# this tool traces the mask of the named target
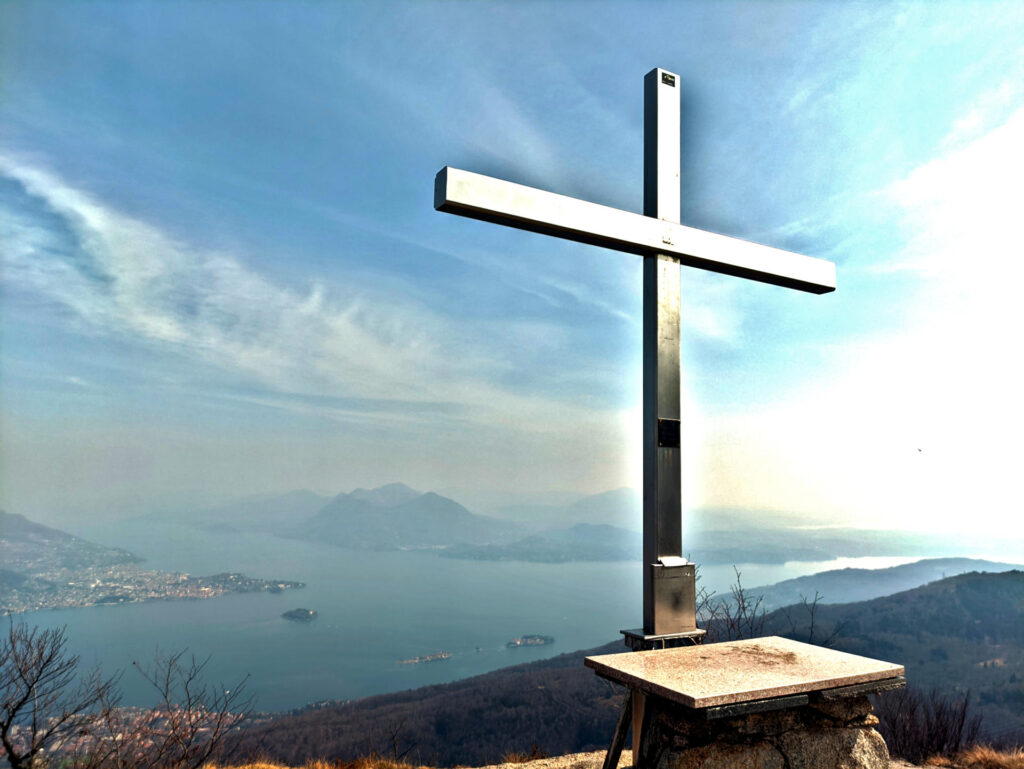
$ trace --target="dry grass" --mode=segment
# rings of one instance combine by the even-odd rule
[[[524,763],[540,759],[547,758],[548,754],[539,748],[536,742],[531,747],[530,752],[520,751],[515,751],[504,754],[500,760],[500,764],[519,763]]]
[[[958,754],[956,760],[956,766],[962,769],[1024,769],[1024,749],[1020,748],[1008,750],[999,750],[983,745],[975,745]]]
[[[999,750],[983,745],[976,745],[958,753],[955,758],[935,756],[924,762],[924,767],[946,767],[950,769],[1024,769],[1024,747],[1008,750]],[[411,764],[373,757],[357,759],[351,762],[318,760],[308,762],[297,768],[270,762],[258,762],[232,766],[208,764],[203,769],[429,769]],[[534,745],[530,752],[510,753],[502,757],[502,763],[521,763],[547,757]]]
[[[298,767],[290,767],[286,765],[261,761],[233,766],[209,764],[202,769],[428,769],[424,767],[418,767],[411,764],[373,757],[369,757],[347,762],[338,760],[331,761],[321,760],[310,761]]]
[[[952,769],[1024,769],[1024,749],[1019,748],[1007,750],[999,750],[983,745],[975,745],[958,753],[954,758],[935,756],[928,759],[924,765],[928,767],[948,767]]]

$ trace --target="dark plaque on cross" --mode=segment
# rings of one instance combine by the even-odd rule
[[[643,256],[643,629],[624,630],[627,645],[636,650],[674,646],[699,640],[703,633],[696,623],[695,566],[683,557],[682,534],[680,442],[680,264],[817,294],[835,290],[835,266],[831,262],[684,226],[680,222],[680,102],[677,74],[655,68],[644,78],[644,213],[640,215],[445,166],[435,177],[434,205],[437,210]]]

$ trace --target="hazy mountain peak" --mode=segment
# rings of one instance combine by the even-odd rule
[[[611,525],[624,528],[636,528],[640,522],[642,514],[642,494],[639,490],[627,487],[622,487],[582,498],[568,507],[572,518],[577,522]]]
[[[421,493],[399,482],[370,490],[358,489],[348,494],[341,494],[327,505],[301,528],[299,536],[355,549],[437,548],[460,542],[483,543],[507,540],[518,532],[516,525],[473,514],[457,502],[433,492]]]
[[[70,534],[32,521],[20,514],[10,513],[0,510],[0,537],[12,537],[19,536],[40,537],[58,540],[69,540],[74,538]]]
[[[584,508],[597,504],[616,504],[631,505],[642,504],[642,492],[634,488],[624,486],[584,497],[574,502],[571,506],[577,508]]]
[[[347,495],[350,499],[363,501],[375,506],[384,507],[391,507],[405,503],[422,496],[422,493],[400,482],[394,482],[372,489],[357,488]]]
[[[138,562],[139,558],[128,551],[102,546],[80,538],[69,533],[34,522],[24,516],[0,511],[0,564],[4,565],[4,571],[20,574],[32,574],[42,562],[53,568],[79,568]]]

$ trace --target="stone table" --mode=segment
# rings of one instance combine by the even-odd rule
[[[724,769],[875,769],[888,766],[888,751],[880,735],[872,728],[877,722],[866,695],[905,686],[903,666],[777,637],[769,637],[716,644],[588,657],[584,663],[599,675],[628,687],[605,767],[615,767],[631,720],[634,725],[634,765],[646,769]]]

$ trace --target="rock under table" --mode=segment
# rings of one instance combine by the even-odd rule
[[[670,649],[588,657],[584,663],[602,677],[626,685],[627,694],[605,766],[616,766],[631,720],[634,725],[634,765],[643,769],[719,769],[773,768],[784,769],[875,769],[888,766],[888,753],[882,737],[872,727],[878,723],[866,695],[905,686],[903,666],[776,637],[764,638]]]

